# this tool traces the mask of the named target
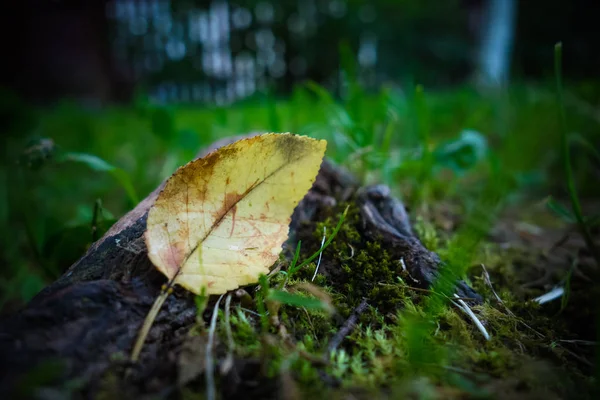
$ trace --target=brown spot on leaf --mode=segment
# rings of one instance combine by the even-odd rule
[[[242,193],[233,192],[225,193],[222,206],[213,214],[216,219],[215,226],[219,224],[220,220],[230,211],[236,212],[233,209],[234,206],[245,197],[260,183],[257,179],[252,185],[251,185]]]
[[[226,213],[230,211],[244,196],[244,194],[239,194],[235,192],[229,192],[231,193],[226,193],[224,199],[222,207],[218,211],[217,215],[222,216]]]
[[[250,258],[253,267],[259,267],[262,272],[277,259],[281,246],[288,233],[289,217],[285,218],[284,208],[291,215],[303,192],[309,189],[317,172],[325,149],[324,142],[288,134],[266,134],[228,145],[182,167],[168,180],[148,214],[147,226],[149,230],[166,221],[174,221],[173,227],[169,226],[166,235],[158,229],[152,229],[157,235],[145,235],[151,261],[172,280],[185,270],[178,283],[197,294],[196,279],[186,280],[186,274],[202,276],[210,294],[222,293],[224,287],[201,268],[204,261],[191,256],[219,227],[231,214],[231,225],[225,227],[231,237],[239,231],[241,235],[235,238],[235,246],[229,246],[232,250],[237,249],[238,254],[211,252],[212,262],[223,265],[223,275],[232,281],[230,286],[247,282],[248,276],[235,275],[236,269],[230,271],[231,256],[235,258],[235,265],[245,266]],[[256,154],[277,154],[278,162],[283,156],[283,165],[292,162],[296,163],[306,156],[303,166],[287,175],[276,176],[274,171],[263,170],[256,161]],[[256,189],[252,202],[258,209],[253,213],[249,209],[243,219],[238,213],[238,203]],[[257,178],[238,188],[236,171],[230,169],[233,164],[245,169]],[[295,190],[274,192],[270,183],[289,184],[290,176],[294,181]],[[261,190],[260,183],[272,177],[266,190]],[[258,269],[248,270],[253,279],[257,279]],[[197,222],[207,225],[198,230],[191,228]],[[265,229],[261,220],[276,224]],[[220,236],[223,246],[230,239]],[[252,257],[247,257],[247,249],[252,249]],[[277,214],[270,211],[274,209],[276,204]]]
[[[160,258],[164,261],[166,269],[167,276],[171,279],[175,276],[181,267],[185,259],[187,247],[185,243],[181,242],[176,243],[172,243],[168,246],[164,248],[163,254],[160,255]]]
[[[229,237],[232,237],[233,235],[234,230],[235,226],[236,213],[237,209],[237,205],[234,205],[232,208],[232,222],[231,229]]]

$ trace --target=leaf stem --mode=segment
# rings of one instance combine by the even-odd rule
[[[139,332],[130,357],[130,361],[134,363],[138,361],[140,353],[150,329],[152,326],[162,306],[166,300],[168,296],[172,293],[172,289],[170,286],[164,285],[159,295],[156,299],[147,315]]]

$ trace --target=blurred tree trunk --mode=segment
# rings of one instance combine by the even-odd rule
[[[17,5],[9,5],[16,8],[5,15],[6,21],[11,23],[3,39],[17,50],[7,56],[6,61],[11,72],[10,77],[3,77],[3,85],[14,90],[29,100],[44,103],[65,97],[102,103],[118,100],[128,100],[131,94],[132,81],[115,70],[110,52],[109,29],[105,11],[107,0],[92,0],[70,4],[66,2],[30,0]]]
[[[508,80],[510,67],[511,57],[514,41],[514,35],[516,15],[516,4],[515,0],[488,0],[484,7],[479,26],[480,32],[480,44],[476,72],[479,83],[494,86],[503,84]]]

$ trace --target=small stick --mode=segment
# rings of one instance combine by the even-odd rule
[[[344,323],[341,328],[334,336],[329,343],[327,349],[329,353],[333,352],[354,329],[356,325],[361,314],[365,312],[368,306],[367,299],[363,299],[360,304],[354,309],[352,313],[349,317]]]
[[[322,257],[323,251],[324,250],[323,247],[325,243],[326,237],[326,227],[324,227],[323,230],[323,236],[321,244],[319,257],[318,260],[313,277],[312,276],[311,283],[316,277],[318,272]]]
[[[516,315],[509,309],[508,308],[500,297],[494,289],[493,284],[492,286],[491,278],[484,264],[480,264],[483,270],[484,274],[484,278],[485,282],[489,287],[492,292],[498,303],[502,305],[504,308],[511,316],[516,317]]]
[[[454,295],[457,299],[458,304],[451,300],[455,305],[469,316],[475,324],[478,329],[482,334],[486,340],[490,341],[490,336],[486,329],[481,322],[465,302],[461,299],[455,293]]]
[[[516,319],[520,323],[532,331],[536,334],[541,338],[545,336],[530,326],[526,323],[519,317],[512,312],[506,305],[494,289],[492,285],[491,278],[484,264],[481,264],[484,274],[484,279],[486,283],[490,288],[496,299],[503,307],[508,314]]]

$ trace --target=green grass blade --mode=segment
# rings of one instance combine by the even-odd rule
[[[313,297],[309,297],[302,295],[295,294],[280,290],[271,290],[268,297],[268,300],[276,301],[283,304],[298,307],[303,307],[309,309],[316,309],[328,311],[331,311],[331,306],[327,304],[321,300]]]

